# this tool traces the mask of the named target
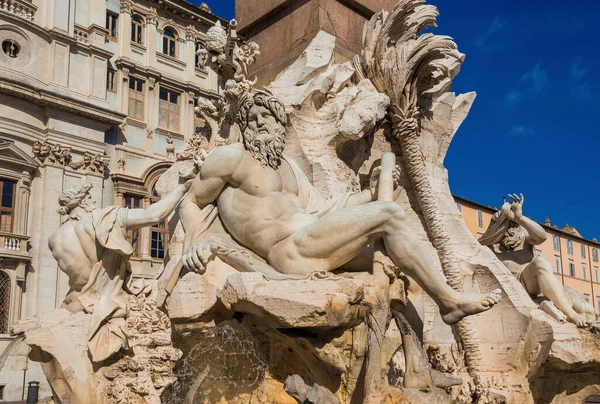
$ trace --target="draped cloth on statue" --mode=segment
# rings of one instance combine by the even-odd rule
[[[282,274],[272,267],[261,257],[239,243],[227,232],[222,223],[218,218],[218,208],[213,203],[205,207],[188,228],[184,242],[184,251],[195,245],[202,245],[206,250],[210,250],[210,256],[209,260],[218,257],[226,263],[241,272],[261,272],[269,279],[301,279],[330,277],[329,273],[313,272],[306,275],[290,275]],[[287,164],[294,174],[299,191],[298,195],[306,212],[321,217],[332,211],[345,207],[351,194],[347,193],[336,198],[326,199],[320,193],[310,182],[296,162],[289,158],[283,156],[281,164]]]
[[[97,209],[91,213],[96,240],[99,244],[99,260],[92,268],[88,282],[82,290],[78,298],[85,311],[92,315],[88,331],[88,346],[93,362],[99,362],[105,360],[124,347],[128,348],[128,337],[126,331],[126,319],[129,294],[125,291],[126,283],[130,278],[129,258],[133,252],[133,248],[126,238],[127,208],[113,206],[105,209]]]

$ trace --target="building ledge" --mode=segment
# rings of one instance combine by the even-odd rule
[[[186,62],[183,61],[176,58],[157,51],[156,56],[158,61],[175,68],[182,70],[184,70],[186,66]]]
[[[126,117],[126,115],[103,108],[90,103],[52,92],[48,90],[37,88],[22,82],[17,82],[7,78],[0,78],[0,92],[46,107],[51,107],[114,126],[119,125]]]

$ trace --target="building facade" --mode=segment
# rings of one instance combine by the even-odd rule
[[[600,320],[600,263],[599,256],[600,244],[595,240],[587,240],[580,235],[576,229],[567,225],[561,229],[553,225],[547,220],[545,224],[540,223],[547,234],[546,242],[536,247],[536,252],[547,259],[551,263],[554,274],[563,284],[574,289],[584,297],[586,301],[594,307],[596,318]],[[455,196],[455,200],[465,222],[474,237],[479,238],[487,229],[493,215],[498,210]]]
[[[199,65],[195,50],[201,47],[207,30],[219,20],[204,3],[199,8],[182,0],[7,0],[0,2],[0,206],[0,400],[20,401],[26,393],[28,381],[44,381],[40,367],[27,359],[27,347],[11,338],[8,330],[17,320],[58,308],[69,288],[67,277],[59,270],[47,245],[48,238],[62,223],[57,210],[59,193],[68,186],[88,182],[93,184],[92,195],[99,206],[116,205],[147,207],[159,198],[153,188],[158,178],[171,164],[177,150],[204,124],[194,117],[193,106],[199,97],[214,99],[218,97],[217,77],[212,71]],[[168,232],[164,222],[131,234],[130,239],[135,247],[132,270],[139,277],[154,277],[167,254]],[[40,397],[50,395],[48,386],[42,383]]]

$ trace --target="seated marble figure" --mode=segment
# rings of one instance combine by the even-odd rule
[[[186,235],[182,260],[184,268],[204,273],[208,261],[217,257],[238,270],[263,272],[267,277],[305,277],[316,272],[329,272],[337,269],[365,271],[365,263],[372,263],[372,243],[378,239],[383,239],[387,252],[395,265],[419,284],[438,304],[443,320],[451,325],[466,316],[486,311],[500,301],[499,290],[488,294],[460,293],[451,288],[429,257],[429,253],[407,225],[405,213],[397,202],[376,201],[379,171],[374,169],[370,189],[328,200],[321,196],[295,162],[283,154],[286,137],[287,116],[283,103],[266,91],[252,91],[240,100],[237,119],[242,133],[242,142],[217,147],[204,158],[188,193],[180,205],[180,215]],[[396,194],[400,190],[395,182]]]
[[[592,324],[593,318],[588,317],[589,312],[593,313],[593,308],[589,311],[589,306],[582,302],[583,298],[578,298],[577,293],[570,289],[565,289],[553,273],[551,264],[542,256],[535,254],[535,246],[543,243],[546,239],[546,233],[542,226],[523,215],[522,209],[524,201],[523,195],[509,195],[511,202],[505,202],[500,210],[492,217],[490,225],[478,241],[483,245],[489,246],[497,256],[520,282],[528,293],[535,297],[542,295],[553,303],[566,317],[568,321],[582,328]]]

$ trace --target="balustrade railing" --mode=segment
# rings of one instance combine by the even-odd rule
[[[6,11],[13,14],[30,21],[35,21],[35,14],[37,7],[28,1],[24,0],[0,0],[0,10]]]
[[[7,250],[11,252],[27,253],[27,251],[29,236],[25,236],[21,235],[0,232],[0,252],[3,250]]]

